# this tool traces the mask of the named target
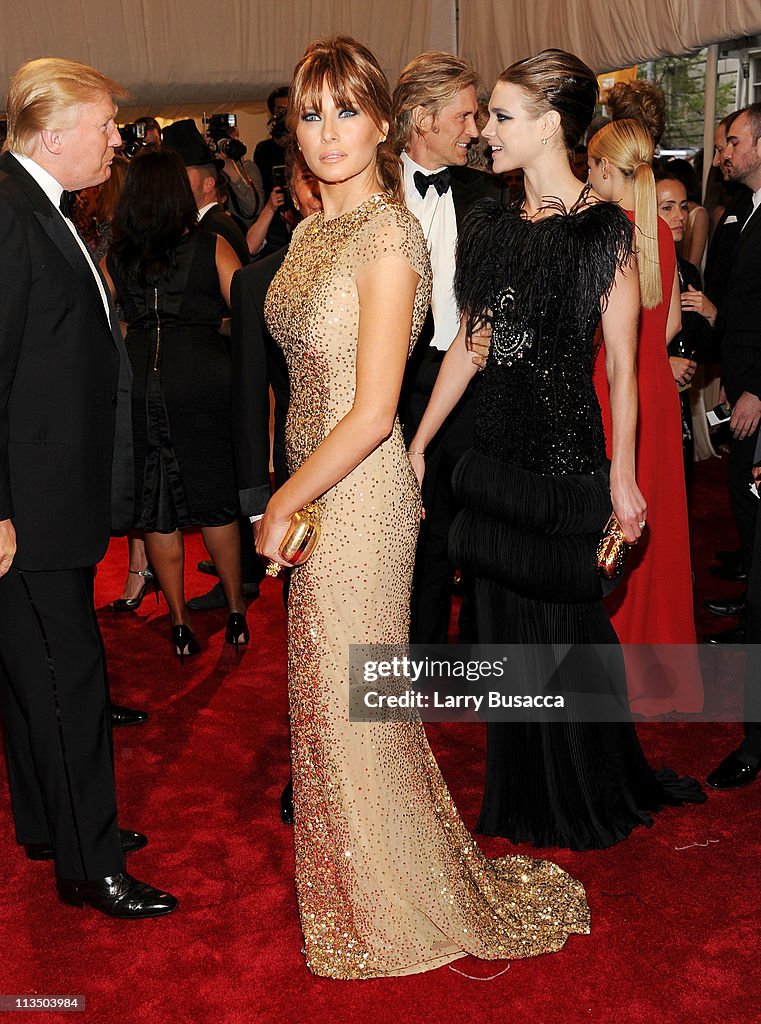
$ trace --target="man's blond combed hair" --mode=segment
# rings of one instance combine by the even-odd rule
[[[430,119],[432,126],[441,112],[462,90],[472,86],[478,91],[480,87],[480,78],[473,66],[460,57],[441,51],[429,51],[416,56],[403,70],[393,94],[393,115],[397,150],[402,151],[411,143],[414,134],[421,134],[413,116],[414,109],[420,107]]]
[[[92,102],[103,94],[111,95],[114,99],[126,97],[127,92],[122,86],[95,69],[82,63],[62,58],[47,57],[32,60],[21,66],[12,78],[7,95],[6,112],[8,126],[6,149],[30,156],[39,132],[43,130],[61,130],[73,127],[78,122],[78,105]]]

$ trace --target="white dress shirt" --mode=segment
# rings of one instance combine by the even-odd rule
[[[422,167],[412,160],[406,153],[402,153],[405,201],[408,208],[420,222],[431,259],[433,278],[431,305],[434,323],[434,335],[430,345],[444,351],[448,350],[459,329],[460,319],[454,295],[453,284],[457,238],[457,225],[451,188],[440,197],[434,187],[428,187],[425,197],[421,196],[414,182],[414,172],[419,171],[427,176],[435,172]]]
[[[102,277],[98,271],[86,245],[76,229],[74,223],[60,212],[60,201],[64,188],[50,173],[29,157],[23,154],[12,152],[13,156],[38,184],[55,208],[56,215],[60,216],[71,232],[83,254],[90,268],[99,291],[107,318],[110,324],[110,315],[109,304]]]
[[[757,210],[761,202],[761,188],[760,188],[754,192],[752,198],[752,209],[748,217],[745,221],[741,228],[741,232],[745,228]]]

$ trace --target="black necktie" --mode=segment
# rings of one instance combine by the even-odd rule
[[[59,202],[59,207],[60,211],[65,218],[72,219],[72,215],[74,210],[74,205],[77,197],[77,193],[64,190],[61,195]]]
[[[413,177],[414,183],[418,191],[423,198],[425,197],[429,187],[433,186],[440,197],[449,190],[451,182],[451,176],[449,168],[445,167],[440,171],[427,175],[419,171],[415,171]]]

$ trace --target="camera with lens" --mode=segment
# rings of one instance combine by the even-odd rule
[[[235,113],[228,112],[219,114],[213,114],[209,117],[203,116],[202,123],[206,126],[211,148],[219,154],[232,160],[240,160],[247,154],[247,147],[240,140],[229,137],[229,132],[237,126],[237,118]]]
[[[267,123],[268,128],[271,136],[274,140],[279,140],[285,137],[288,133],[288,129],[286,125],[286,112],[280,108],[273,115]]]
[[[131,158],[145,145],[146,125],[143,123],[128,123],[118,128],[122,141],[122,151],[126,157]]]

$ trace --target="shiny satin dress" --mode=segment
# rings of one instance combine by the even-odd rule
[[[318,499],[322,535],[313,557],[292,574],[288,614],[288,671],[291,718],[297,894],[307,962],[313,973],[342,980],[408,974],[433,969],[468,953],[487,959],[524,957],[560,949],[569,934],[588,932],[589,914],[582,886],[552,863],[520,857],[487,862],[458,816],[419,722],[349,722],[349,644],[405,644],[408,639],[411,580],[421,508],[420,495],[397,421],[389,438],[339,483]],[[266,319],[288,362],[292,395],[287,424],[288,466],[293,473],[353,407],[360,311],[355,274],[389,254],[400,256],[419,274],[410,344],[415,342],[427,309],[431,288],[430,262],[419,223],[406,209],[377,194],[341,217],[327,221],[321,212],[301,223],[266,299]]]

